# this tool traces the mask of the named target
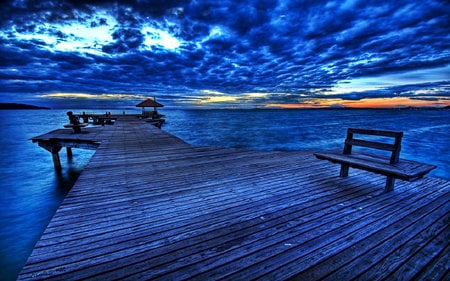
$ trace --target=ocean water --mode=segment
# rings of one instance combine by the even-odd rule
[[[439,167],[430,173],[430,176],[450,179],[450,121],[450,110],[444,110],[279,110],[275,109],[229,110],[197,110],[161,109],[167,120],[162,129],[194,145],[208,146],[237,147],[261,150],[319,150],[341,147],[348,127],[358,127],[404,131],[403,143],[401,157],[434,164]],[[63,168],[60,174],[54,171],[50,153],[31,142],[30,138],[60,127],[67,122],[66,110],[5,110],[0,112],[1,123],[0,136],[0,280],[15,280],[35,244],[61,202],[93,155],[94,151],[74,149],[73,161],[67,162],[64,148],[60,153]],[[139,111],[118,108],[110,113],[139,113]],[[89,112],[103,113],[105,110],[96,110],[70,109],[76,113]]]

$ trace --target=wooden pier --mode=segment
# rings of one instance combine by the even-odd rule
[[[287,279],[308,280],[449,280],[449,216],[450,182],[442,179],[427,177],[412,183],[398,180],[395,191],[384,193],[384,176],[351,169],[351,177],[339,178],[339,166],[315,159],[311,151],[255,151],[242,149],[193,146],[137,118],[122,116],[111,126],[83,128],[84,134],[73,134],[71,129],[54,131],[32,139],[43,146],[82,147],[95,148],[96,152],[59,208],[40,239],[19,276],[19,280],[219,280],[283,280]]]

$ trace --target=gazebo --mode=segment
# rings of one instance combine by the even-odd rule
[[[152,115],[153,118],[158,118],[159,116],[159,115],[156,108],[158,107],[162,107],[164,106],[156,101],[156,97],[152,98],[154,99],[149,98],[143,101],[136,105],[136,107],[142,107],[142,116],[146,117],[150,117],[148,112],[145,111],[145,107],[153,107],[154,109]]]

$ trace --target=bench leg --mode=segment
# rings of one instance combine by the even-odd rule
[[[81,128],[79,127],[73,127],[74,134],[75,133],[81,133]]]
[[[394,190],[395,179],[394,177],[390,177],[388,176],[386,180],[385,192],[389,192]]]
[[[343,164],[341,164],[340,175],[340,177],[347,177],[349,173],[349,165]]]

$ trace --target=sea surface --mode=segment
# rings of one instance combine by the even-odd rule
[[[439,167],[430,173],[430,176],[450,179],[450,110],[353,110],[331,109],[309,110],[253,109],[239,110],[224,109],[198,110],[164,109],[159,111],[167,116],[162,129],[169,132],[194,145],[246,148],[260,150],[319,150],[341,147],[348,127],[357,127],[405,131],[402,146],[401,157],[434,164]],[[55,173],[50,153],[31,142],[31,138],[58,128],[67,122],[66,110],[1,110],[0,115],[0,208],[0,280],[15,280],[35,244],[58,207],[94,153],[89,150],[74,149],[73,161],[68,162],[63,148],[60,153],[63,168],[61,173]],[[139,111],[120,109],[110,110],[111,114],[139,113]],[[69,109],[76,113],[87,112],[103,113],[103,110]]]

